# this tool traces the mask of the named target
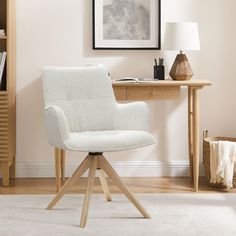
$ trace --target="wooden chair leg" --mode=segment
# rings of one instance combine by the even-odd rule
[[[73,184],[75,180],[81,177],[85,171],[89,168],[90,160],[87,156],[80,165],[74,172],[67,182],[64,185],[53,199],[50,203],[47,208],[47,210],[51,210],[53,206],[57,205],[56,204],[63,196],[69,189],[72,184]]]
[[[108,162],[103,156],[100,156],[98,160],[99,160],[99,168],[103,169],[112,180],[120,189],[126,196],[129,200],[140,212],[145,218],[150,218],[150,216],[144,208],[133,195],[128,189],[122,181],[118,175],[112,167]]]
[[[62,149],[61,150],[61,176],[62,182],[65,181],[65,153],[66,151]]]
[[[104,171],[102,169],[98,169],[98,173],[99,177],[102,187],[103,191],[105,195],[106,200],[108,201],[112,201],[111,193],[110,192],[106,177]]]
[[[83,228],[86,226],[87,219],[89,206],[90,199],[93,187],[95,174],[97,169],[97,156],[91,156],[90,159],[90,165],[89,169],[88,182],[84,199],[83,207],[80,224],[80,227]]]
[[[55,165],[56,181],[56,186],[57,192],[60,190],[61,186],[61,150],[57,148],[55,148]]]
[[[9,180],[10,177],[9,172],[9,166],[8,162],[2,162],[0,165],[1,169],[2,179],[2,186],[7,187],[8,187],[10,183]]]

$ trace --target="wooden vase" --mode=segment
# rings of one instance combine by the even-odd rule
[[[192,78],[193,74],[193,72],[190,64],[185,54],[178,54],[175,59],[174,63],[169,74],[173,80],[188,80]]]

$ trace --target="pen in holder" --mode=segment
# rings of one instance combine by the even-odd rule
[[[164,60],[163,58],[159,58],[159,65],[157,65],[157,61],[155,58],[154,73],[154,79],[163,80],[165,79],[165,71],[164,64]]]

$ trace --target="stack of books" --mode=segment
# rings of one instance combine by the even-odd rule
[[[2,52],[1,54],[0,52],[0,89],[1,91],[4,87],[6,80],[5,82],[6,78],[2,76],[4,75],[3,74],[6,62],[6,57],[7,53],[6,52]]]

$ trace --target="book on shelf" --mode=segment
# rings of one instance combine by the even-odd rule
[[[6,52],[2,52],[1,54],[0,52],[0,89],[3,89],[5,82],[6,82],[4,77],[3,76],[5,66],[6,62],[6,57],[7,53]]]

